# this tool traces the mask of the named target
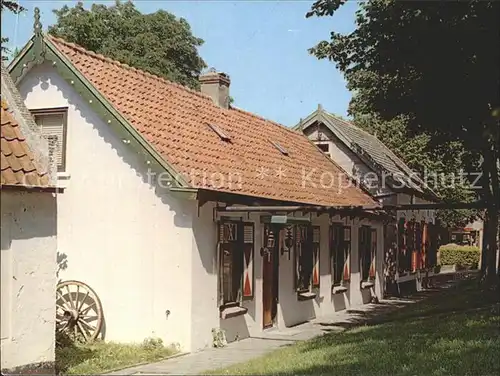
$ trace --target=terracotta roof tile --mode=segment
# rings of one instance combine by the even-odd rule
[[[74,66],[142,135],[192,186],[226,192],[292,202],[320,205],[376,205],[372,198],[351,183],[339,167],[328,158],[302,134],[253,114],[237,109],[224,109],[215,105],[209,97],[158,77],[125,65],[49,35],[49,40]],[[231,137],[231,141],[223,141],[209,126],[214,124]],[[333,187],[322,187],[320,182],[322,173],[326,174],[323,180],[328,186],[330,175],[335,179]],[[277,142],[289,152],[288,156],[282,155],[270,141]],[[314,187],[308,180],[303,187],[303,176],[310,174]],[[280,178],[277,173],[281,169],[285,175]],[[207,180],[203,182],[203,174],[207,174]],[[237,184],[240,175],[242,184]]]
[[[49,181],[47,173],[39,171],[34,161],[34,157],[24,137],[21,133],[20,127],[14,116],[9,110],[6,102],[2,99],[1,114],[1,134],[0,138],[1,152],[1,185],[29,187],[48,187]]]

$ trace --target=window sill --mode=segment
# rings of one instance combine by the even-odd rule
[[[372,288],[374,285],[374,281],[366,281],[361,283],[361,289],[365,289]]]
[[[238,306],[228,306],[226,307],[221,307],[220,316],[221,319],[227,319],[243,315],[247,313],[248,309]]]
[[[315,298],[316,297],[316,293],[311,292],[307,291],[308,292],[298,292],[298,300],[301,301],[311,300]]]
[[[347,287],[343,286],[333,286],[332,289],[332,294],[342,294],[348,291]]]
[[[71,176],[71,174],[67,172],[57,172],[57,187],[60,188],[66,188],[68,187]]]
[[[414,274],[399,274],[396,279],[396,282],[400,283],[414,280],[416,277],[416,275]]]

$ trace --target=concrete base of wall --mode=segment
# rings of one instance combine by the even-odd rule
[[[1,371],[2,375],[56,375],[55,368],[55,362],[40,362],[42,363],[37,363],[20,366],[14,368],[8,369],[2,369]]]
[[[399,297],[412,295],[413,294],[417,292],[417,284],[415,279],[411,280],[409,280],[404,282],[398,283],[398,295]]]

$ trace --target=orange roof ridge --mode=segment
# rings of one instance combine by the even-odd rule
[[[55,36],[47,34],[48,38],[55,41],[63,44],[78,51],[88,55],[126,69],[160,81],[166,84],[175,86],[188,92],[199,96],[212,102],[211,97],[208,95],[162,77],[143,70],[139,68],[133,67],[119,61],[94,52],[76,44]],[[230,111],[232,110],[243,113],[261,120],[266,121],[272,124],[283,128],[295,134],[303,134],[295,130],[282,124],[269,119],[254,113],[232,106],[228,109],[221,108],[214,103],[214,107],[219,109],[222,111]]]
[[[372,198],[351,182],[350,177],[328,158],[300,132],[252,113],[236,108],[224,109],[216,105],[209,96],[95,53],[56,37],[48,36],[46,42],[52,41],[54,48],[67,60],[74,72],[79,72],[124,118],[176,172],[183,176],[189,186],[281,201],[333,206],[379,205]],[[222,140],[205,124],[216,124],[231,135],[232,143]],[[277,143],[289,153],[285,157],[269,140]]]
[[[88,50],[81,46],[58,37],[49,34],[45,34],[49,39],[65,45],[78,51],[85,54],[104,61],[125,69],[141,74],[149,78],[152,78],[160,81],[166,84],[175,86],[186,91],[190,93],[195,94],[203,98],[211,100],[210,96],[189,88],[180,84],[176,83],[165,78],[146,71],[141,69],[130,66],[129,65],[90,50]]]

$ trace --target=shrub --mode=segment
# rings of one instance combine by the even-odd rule
[[[226,347],[227,343],[224,330],[217,328],[212,328],[213,343],[213,347],[218,348]]]
[[[462,246],[455,244],[447,244],[439,248],[440,261],[440,265],[455,265],[459,267],[464,267],[477,268],[479,263],[480,255],[480,249],[476,247],[468,246]]]
[[[143,340],[142,346],[145,350],[152,351],[162,349],[164,348],[163,340],[160,338],[153,337],[149,337]]]

